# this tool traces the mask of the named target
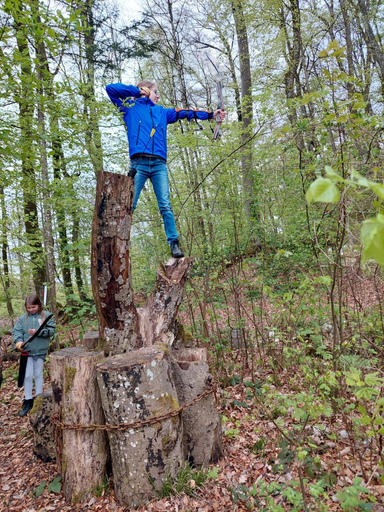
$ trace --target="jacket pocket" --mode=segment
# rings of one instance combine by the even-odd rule
[[[137,146],[139,142],[139,138],[141,126],[141,119],[139,122],[137,134],[136,144]]]

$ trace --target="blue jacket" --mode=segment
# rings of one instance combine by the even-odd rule
[[[39,320],[42,321],[50,314],[48,311],[43,311],[44,316],[37,313],[33,315],[26,313],[19,317],[12,331],[13,337],[13,348],[18,341],[26,341],[31,336],[28,332],[29,329],[38,329],[40,325]],[[55,333],[55,322],[52,316],[45,327],[37,337],[30,343],[25,346],[25,350],[29,353],[30,356],[36,356],[45,357],[48,351],[49,345],[49,338]]]
[[[195,118],[201,120],[211,119],[213,116],[213,112],[188,109],[165,108],[159,105],[155,105],[149,98],[143,97],[139,98],[140,89],[134,86],[118,83],[106,85],[106,90],[111,100],[120,110],[123,114],[123,118],[127,128],[130,158],[142,155],[143,153],[157,156],[167,160],[167,124],[174,123],[179,119],[186,119],[191,120]]]

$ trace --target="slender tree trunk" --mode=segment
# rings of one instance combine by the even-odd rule
[[[378,66],[378,71],[381,83],[381,93],[384,98],[384,52],[378,41],[378,35],[374,33],[370,20],[369,13],[369,9],[366,0],[358,0],[358,4],[362,17],[362,28],[365,41],[371,52],[373,58],[376,62]]]
[[[253,117],[252,87],[251,70],[248,38],[246,21],[244,16],[243,5],[240,0],[233,0],[232,7],[234,16],[239,52],[241,83],[242,115],[242,124],[241,141],[243,145],[250,137],[252,133]],[[247,145],[242,148],[241,156],[243,179],[243,184],[245,199],[245,205],[246,215],[248,220],[257,220],[259,216],[258,200],[256,194],[256,189],[253,176],[252,151],[252,146]]]
[[[77,2],[77,6],[81,11],[82,28],[84,40],[85,68],[85,73],[84,82],[80,91],[83,97],[84,103],[83,109],[86,122],[85,139],[87,150],[92,163],[95,174],[103,169],[103,154],[99,124],[99,114],[96,106],[95,91],[95,51],[96,47],[93,11],[94,0],[86,0],[83,2]]]
[[[24,13],[22,2],[16,1],[13,7],[12,15],[14,20],[14,25],[18,51],[20,56],[21,78],[21,91],[16,100],[19,106],[19,116],[21,135],[21,146],[20,151],[22,163],[22,182],[24,213],[24,222],[27,241],[31,248],[30,254],[33,265],[32,272],[36,292],[40,297],[45,280],[45,272],[44,257],[41,240],[41,233],[39,228],[36,193],[35,161],[34,150],[33,117],[35,100],[34,95],[32,65],[28,45],[26,24],[20,21]]]
[[[12,318],[14,316],[14,312],[13,308],[12,301],[10,294],[10,280],[8,258],[8,252],[9,248],[7,236],[7,215],[5,202],[4,195],[4,189],[1,185],[0,190],[1,218],[1,235],[2,241],[1,246],[2,252],[3,268],[4,278],[3,276],[2,281],[5,297],[8,315]]]

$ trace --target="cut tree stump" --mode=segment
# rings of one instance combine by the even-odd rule
[[[143,420],[178,409],[179,405],[176,389],[172,380],[171,369],[166,352],[154,346],[107,358],[97,366],[97,375],[106,421],[109,424],[129,423],[136,420]],[[160,420],[152,425],[144,425],[139,428],[130,428],[126,430],[108,430],[111,455],[115,495],[121,505],[128,507],[134,507],[156,496],[151,481],[156,488],[161,488],[162,482],[168,477],[175,477],[184,460],[182,442],[183,437],[181,420],[178,415],[164,420]]]
[[[29,414],[29,420],[34,433],[34,445],[33,450],[34,454],[44,462],[50,462],[56,457],[55,446],[55,441],[54,426],[51,422],[51,416],[54,408],[52,388],[50,388],[35,398],[33,407]]]
[[[143,308],[137,309],[133,301],[133,292],[131,282],[131,269],[129,253],[129,246],[133,199],[134,183],[131,177],[105,172],[98,172],[97,179],[96,200],[93,221],[92,246],[92,266],[91,271],[92,287],[99,323],[99,348],[105,350],[106,354],[115,355],[146,346],[150,346],[157,342],[164,342],[171,346],[174,338],[174,330],[176,318],[193,262],[190,258],[171,259],[164,265],[160,265],[154,290]]]
[[[89,331],[85,333],[83,337],[82,344],[89,349],[96,349],[99,343],[99,331]]]
[[[63,422],[76,425],[105,424],[104,418],[96,376],[95,364],[104,358],[104,351],[90,351],[83,347],[71,347],[52,353],[50,357],[51,377],[55,412],[59,412]],[[66,501],[73,503],[79,503],[91,497],[96,487],[102,485],[106,472],[106,466],[109,454],[106,433],[102,430],[95,431],[66,429],[62,430],[58,427],[56,431],[56,455],[58,470],[63,478],[63,488]]]
[[[223,456],[222,445],[222,430],[220,417],[215,407],[212,393],[185,410],[182,416],[184,436],[184,458],[195,467],[207,467],[211,464],[215,463]],[[213,379],[209,371],[207,360],[206,349],[181,349],[172,351],[173,360],[172,367],[174,379],[180,403],[187,403],[212,387]]]
[[[140,331],[144,346],[150,346],[161,341],[171,347],[175,338],[175,326],[178,309],[183,297],[186,284],[189,277],[193,262],[190,258],[182,258],[180,259],[170,258],[166,264],[159,267],[157,271],[157,278],[154,287],[154,291],[150,294],[144,307],[138,310],[140,319]]]
[[[129,246],[134,190],[134,180],[130,177],[118,174],[101,171],[97,173],[96,197],[92,231],[92,256],[91,273],[92,289],[99,321],[100,339],[100,345],[106,353],[117,354],[141,347],[142,343],[138,325],[139,321],[137,311],[133,301],[133,293],[131,283],[131,269],[129,253]]]

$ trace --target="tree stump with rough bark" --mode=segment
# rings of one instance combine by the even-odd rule
[[[170,346],[174,338],[174,328],[179,306],[183,297],[184,289],[192,267],[192,260],[188,258],[177,259],[172,258],[164,265],[160,265],[154,290],[143,308],[136,309],[133,299],[129,245],[134,189],[133,179],[127,176],[105,172],[99,172],[97,178],[96,200],[93,221],[92,248],[92,266],[91,271],[92,287],[99,323],[99,347],[104,349],[107,354],[114,355],[143,347],[152,345],[157,342],[165,342]]]
[[[104,418],[96,376],[95,364],[105,357],[103,351],[90,351],[83,347],[71,347],[52,353],[50,357],[51,378],[55,412],[59,412],[62,422],[77,425],[104,424]],[[63,478],[63,488],[66,501],[73,503],[78,503],[90,498],[97,486],[102,484],[106,471],[106,466],[109,454],[105,431],[101,430],[92,431],[80,429],[66,429],[62,430],[58,428],[56,432],[56,455],[58,470]]]
[[[142,343],[138,325],[139,321],[137,311],[133,301],[133,294],[131,282],[129,247],[134,189],[134,182],[131,177],[100,171],[97,175],[96,197],[92,231],[92,256],[91,273],[92,289],[99,321],[100,339],[99,346],[103,347],[106,353],[115,354],[142,347]]]
[[[51,422],[51,416],[53,412],[53,397],[52,388],[50,388],[35,398],[33,407],[29,414],[29,421],[34,433],[34,445],[33,450],[34,454],[44,462],[50,462],[56,457],[55,444],[54,426]]]
[[[167,350],[161,350],[153,346],[107,358],[97,366],[97,375],[106,421],[111,424],[129,423],[136,420],[145,420],[153,416],[158,416],[179,408],[179,404],[176,389],[172,379],[170,363],[166,354]],[[184,460],[182,442],[182,424],[179,415],[158,421],[153,424],[121,430],[108,430],[115,492],[116,497],[121,504],[127,507],[134,507],[156,496],[153,485],[160,489],[165,477],[174,477]]]
[[[186,460],[195,467],[207,467],[211,464],[215,463],[223,456],[222,445],[222,433],[221,420],[214,404],[213,397],[211,393],[185,410],[182,414],[184,455]],[[174,380],[180,403],[187,403],[212,387],[213,379],[209,371],[207,360],[206,349],[181,349],[172,351],[173,360],[172,367]]]

